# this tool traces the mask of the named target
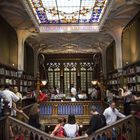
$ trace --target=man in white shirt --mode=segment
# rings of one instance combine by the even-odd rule
[[[119,109],[116,109],[116,103],[114,102],[112,102],[108,108],[106,108],[103,114],[105,116],[106,120],[106,124],[109,125],[117,121],[117,117],[122,118],[123,118],[126,116],[124,115],[117,110]]]
[[[11,108],[11,114],[12,116],[16,116],[16,112],[12,107],[13,102],[17,102],[20,98],[16,95],[14,95],[16,94],[9,90],[10,87],[9,84],[6,84],[5,87],[6,88],[2,91],[1,96],[5,102],[6,101],[9,102],[8,106],[9,104],[9,108]]]
[[[71,89],[71,93],[73,97],[75,97],[77,93],[76,89],[72,83]]]

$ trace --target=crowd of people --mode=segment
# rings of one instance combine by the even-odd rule
[[[116,90],[111,89],[111,87],[109,87],[106,91],[106,101],[109,103],[115,100],[117,102],[119,100],[120,100],[124,103],[123,104],[124,111],[123,111],[126,116],[127,114],[127,116],[131,114],[131,106],[134,102],[135,103],[140,100],[140,97],[136,96],[132,89],[130,88],[132,87],[124,86],[122,87],[124,88],[119,88]]]
[[[96,106],[93,105],[90,112],[91,114],[92,115],[90,120],[89,121],[89,126],[87,130],[86,129],[85,134],[84,136],[87,137],[91,135],[97,130],[101,128],[107,126],[105,125],[110,125],[114,123],[119,119],[117,118],[125,118],[126,116],[120,112],[119,111],[116,107],[116,103],[115,102],[111,102],[109,106],[109,107],[104,110],[103,114],[99,113],[97,110]],[[78,136],[79,136],[79,126],[76,122],[76,119],[74,115],[73,114],[69,114],[67,122],[66,119],[64,117],[58,118],[58,123],[55,127],[51,134],[52,138],[54,136],[59,137],[63,137],[74,138]],[[114,140],[115,140],[115,135],[112,134],[112,139],[114,136]]]
[[[132,102],[140,100],[140,98],[133,94],[133,93],[130,89],[125,86],[124,87],[117,90],[117,94],[115,94],[109,87],[106,91],[106,100],[109,104],[109,107],[105,109],[103,113],[99,113],[96,107],[97,106],[92,106],[91,109],[91,118],[89,121],[89,126],[85,133],[85,137],[87,137],[92,134],[97,130],[107,125],[111,125],[112,124],[118,120],[118,118],[124,118],[131,113],[131,104]],[[41,126],[39,118],[40,107],[38,103],[35,103],[32,107],[28,115],[28,117],[21,109],[17,108],[17,104],[15,103],[22,101],[24,98],[20,92],[18,91],[18,87],[15,86],[12,90],[9,85],[10,84],[5,84],[4,88],[0,88],[0,97],[1,101],[0,108],[0,112],[2,115],[3,111],[3,104],[4,102],[8,102],[8,104],[11,110],[11,116],[16,117],[17,113],[21,114],[25,117],[26,117],[28,124],[38,129],[40,129]],[[58,123],[55,127],[50,136],[62,137],[66,137],[73,138],[79,136],[79,126],[76,121],[76,118],[74,114],[69,114],[67,121],[65,117],[58,118]],[[36,99],[37,102],[46,101],[48,100],[47,94],[43,91],[39,90],[37,97],[36,95],[37,101]],[[120,99],[124,101],[124,114],[121,113],[116,107],[116,99]],[[91,95],[93,101],[94,98],[96,100],[98,96],[97,94],[99,89],[97,87],[93,87],[93,90],[90,90],[91,93],[88,95]],[[76,88],[72,85],[71,91],[71,95],[72,97],[76,97],[77,93]],[[112,138],[115,137],[115,132],[113,128],[112,134]],[[58,94],[58,90],[57,92],[56,88],[54,94]]]

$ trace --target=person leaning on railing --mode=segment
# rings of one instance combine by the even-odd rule
[[[115,122],[116,122],[118,117],[121,118],[127,117],[120,112],[119,111],[116,107],[116,104],[113,100],[110,104],[110,106],[104,110],[103,115],[105,116],[106,120],[106,124],[109,125]]]
[[[122,118],[127,117],[120,112],[119,111],[116,107],[116,104],[113,100],[110,104],[110,106],[104,110],[103,115],[105,116],[106,120],[106,124],[109,125],[116,122],[118,118]],[[112,136],[111,136],[113,140],[115,139],[116,140],[116,131],[114,127],[112,130]]]
[[[130,115],[131,113],[131,104],[135,102],[136,101],[140,100],[140,97],[138,97],[135,95],[133,93],[127,86],[122,86],[124,87],[119,89],[121,92],[121,97],[125,98],[124,99],[124,114],[126,115]]]

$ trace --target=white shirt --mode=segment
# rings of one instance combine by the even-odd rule
[[[72,95],[75,96],[76,96],[77,92],[76,93],[76,88],[72,87],[71,90]]]
[[[20,92],[16,92],[16,94],[21,100],[22,98],[22,94]]]
[[[8,89],[6,89],[2,91],[1,96],[3,99],[9,102],[9,104],[8,104],[11,109],[12,106],[12,101],[16,102],[20,99],[19,98],[16,94],[15,96],[15,93],[14,93]]]
[[[79,126],[76,124],[65,124],[64,127],[65,132],[67,137],[72,138],[76,137],[76,135],[79,130]]]
[[[11,108],[11,115],[12,115],[16,116],[16,112],[12,107],[12,103],[13,101],[16,102],[20,99],[17,95],[14,94],[16,93],[14,93],[8,89],[6,89],[2,91],[1,96],[5,101],[9,102],[8,106],[9,104],[9,108]]]
[[[126,116],[124,115],[118,111],[119,110],[115,108],[113,112],[113,109],[110,107],[109,107],[106,109],[105,110],[103,114],[105,116],[106,120],[106,122],[108,125],[113,123],[117,121],[117,117],[122,118],[124,118]]]

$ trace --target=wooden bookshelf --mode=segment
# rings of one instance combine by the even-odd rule
[[[0,64],[0,86],[4,86],[7,83],[9,83],[11,87],[17,86],[19,89],[19,90],[21,93],[29,91],[27,90],[29,89],[33,89],[35,87],[35,83],[36,81],[33,75],[23,72],[24,73],[20,76],[22,77],[19,77],[18,70],[15,68],[14,67],[2,64]]]
[[[109,85],[113,87],[113,89],[117,89],[118,87],[123,86],[120,83],[120,77],[122,76],[123,78],[123,85],[128,85],[126,86],[131,87],[132,91],[137,94],[140,94],[140,62],[135,63],[130,65],[125,66],[123,69],[122,75],[119,75],[120,74],[116,71],[118,70],[114,70],[114,71],[108,73],[107,76],[107,85]]]
[[[20,79],[19,80],[19,86],[20,92],[27,92],[35,87],[35,83],[36,81],[33,75],[23,72],[23,73]]]
[[[118,70],[114,70],[114,71],[108,73],[107,76],[107,85],[112,87],[112,89],[117,90],[120,86],[120,74],[116,71]]]

